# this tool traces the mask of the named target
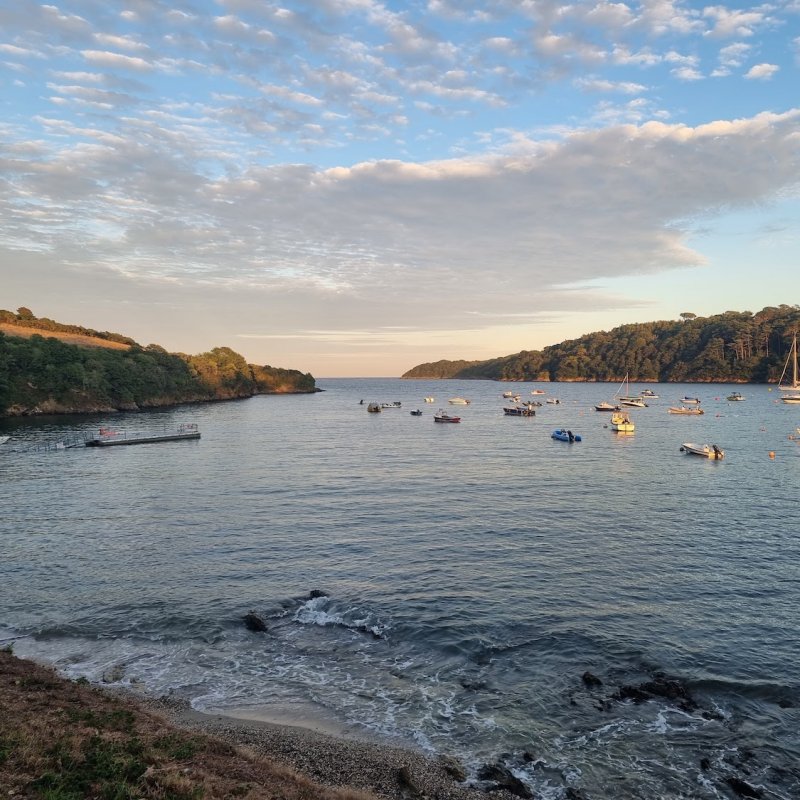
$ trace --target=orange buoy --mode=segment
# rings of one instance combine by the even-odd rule
[[[770,451],[769,454],[770,459],[774,459],[775,458],[775,454],[774,451]]]

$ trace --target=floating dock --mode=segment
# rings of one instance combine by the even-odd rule
[[[153,435],[141,435],[129,436],[125,434],[101,429],[100,436],[85,440],[86,447],[103,447],[166,442],[172,441],[193,440],[201,439],[201,435],[196,425],[183,425],[176,432]]]

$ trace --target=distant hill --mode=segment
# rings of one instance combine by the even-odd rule
[[[418,365],[405,373],[402,378],[468,378],[507,381],[621,381],[627,374],[632,382],[748,382],[764,383],[777,381],[783,368],[792,333],[800,329],[800,305],[782,305],[778,307],[767,307],[756,313],[731,311],[704,318],[686,312],[679,321],[662,321],[625,325],[606,331],[595,332],[539,350],[532,350],[482,361],[440,361]]]
[[[142,346],[129,337],[36,318],[26,307],[15,313],[0,309],[0,416],[96,412],[139,409],[188,403],[250,397],[257,394],[308,393],[317,391],[313,376],[295,370],[248,364],[242,356],[227,347],[220,347],[199,355],[172,353],[157,345]]]

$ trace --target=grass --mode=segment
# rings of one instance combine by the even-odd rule
[[[220,740],[176,728],[159,716],[137,706],[133,701],[108,694],[83,682],[63,679],[50,669],[15,657],[9,648],[0,649],[0,773],[0,784],[6,796],[60,800],[220,800],[227,798],[257,800],[374,800],[373,796],[357,791],[324,787],[289,768],[235,748]]]

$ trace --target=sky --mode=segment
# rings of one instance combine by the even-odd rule
[[[30,308],[36,316],[117,332],[187,354],[227,345],[255,363],[310,371],[315,377],[397,376],[421,362],[503,356],[626,324],[800,303],[800,0],[762,3],[514,1],[238,0],[0,0],[0,309]]]

